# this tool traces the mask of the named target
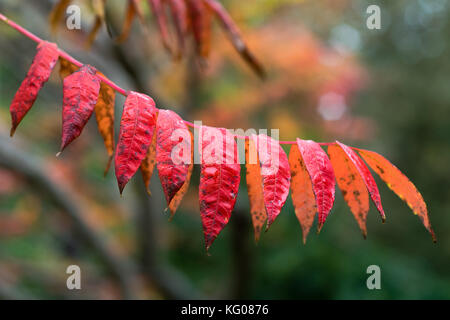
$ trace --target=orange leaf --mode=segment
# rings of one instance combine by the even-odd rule
[[[330,145],[327,150],[332,164],[338,185],[342,192],[344,199],[349,207],[357,222],[361,230],[365,239],[367,234],[366,221],[367,214],[369,210],[369,194],[364,182],[355,165],[350,160],[342,149],[336,145]]]
[[[50,14],[49,16],[49,20],[51,31],[54,35],[55,34],[58,28],[58,26],[65,14],[66,9],[69,5],[71,2],[71,0],[60,0],[60,1],[56,3],[52,9]]]
[[[291,195],[297,218],[299,221],[302,229],[303,239],[303,243],[306,243],[307,236],[313,223],[317,209],[315,197],[311,180],[308,172],[297,145],[292,145],[289,155],[289,162],[291,173]]]
[[[267,218],[264,201],[263,192],[261,170],[254,142],[250,139],[245,141],[245,152],[246,180],[250,206],[250,210],[255,236],[255,241],[258,242],[262,228]],[[255,155],[256,159],[250,159],[250,154]]]
[[[103,139],[109,158],[104,174],[106,175],[108,171],[113,157],[114,151],[114,112],[115,92],[112,88],[107,85],[102,81],[100,85],[100,91],[97,102],[94,109],[97,123],[98,129]],[[98,72],[96,73],[104,76],[102,73]]]
[[[188,0],[187,4],[189,11],[192,28],[193,33],[197,48],[197,52],[201,57],[206,58],[209,53],[212,15],[211,14],[211,10],[205,4],[202,0]]]
[[[116,42],[120,43],[124,42],[128,37],[131,30],[132,24],[135,17],[137,13],[135,3],[133,0],[129,0],[127,6],[125,20],[124,20],[121,34],[117,37]]]
[[[67,60],[61,57],[59,59],[60,64],[60,68],[59,73],[61,80],[64,80],[65,77],[75,72],[79,69],[79,67]]]
[[[140,168],[146,189],[147,193],[151,196],[151,192],[149,186],[150,182],[153,172],[155,164],[156,148],[156,133],[155,135],[156,126],[153,131],[152,140],[152,141],[148,149],[146,156],[142,162],[140,166]]]
[[[192,173],[194,161],[193,157],[194,153],[194,138],[192,134],[192,132],[190,132],[191,136],[191,163],[188,169],[184,184],[183,185],[174,196],[170,202],[168,206],[168,207],[170,211],[170,220],[172,219],[182,200],[188,189]]]
[[[378,188],[375,181],[368,168],[357,154],[349,147],[343,144],[336,140],[336,143],[345,153],[349,159],[355,166],[358,172],[362,178],[366,186],[370,196],[372,200],[380,214],[383,222],[385,221],[385,214],[381,204],[381,200]]]
[[[380,177],[388,186],[396,194],[404,201],[405,201],[412,210],[414,214],[418,215],[425,227],[430,233],[434,242],[437,242],[429,220],[426,204],[421,194],[414,185],[399,169],[378,153],[366,150],[358,149],[359,153],[367,163]]]
[[[88,39],[86,45],[87,48],[90,48],[96,37],[100,29],[104,22],[105,16],[105,4],[106,0],[91,0],[92,5],[95,16],[94,26],[92,28],[88,36]]]
[[[88,38],[86,44],[86,48],[89,49],[92,45],[95,40],[100,29],[103,24],[103,20],[101,17],[97,16],[96,17],[94,23],[94,25],[89,33]]]

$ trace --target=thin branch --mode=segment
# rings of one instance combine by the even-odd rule
[[[39,43],[43,41],[42,39],[32,33],[0,13],[0,20],[6,23],[10,26],[29,38],[34,41]],[[106,84],[124,96],[127,96],[129,91],[122,88],[112,81],[105,77],[99,74],[96,75]],[[57,49],[61,57],[80,67],[84,64],[74,58],[64,51],[60,49]],[[184,120],[184,123],[190,127],[200,129],[200,127],[191,122]],[[238,139],[245,139],[247,140],[251,137],[247,136],[238,135],[234,134],[234,137]],[[296,144],[296,141],[279,141],[280,144]],[[330,145],[335,143],[333,142],[329,143],[328,142],[317,143],[320,145]]]

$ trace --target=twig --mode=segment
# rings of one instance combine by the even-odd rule
[[[29,38],[34,41],[39,43],[43,41],[42,39],[32,33],[0,13],[0,20],[6,23],[10,26]],[[124,96],[128,96],[128,91],[122,88],[115,83],[109,79],[99,74],[96,75],[106,84]],[[80,67],[84,64],[74,58],[64,51],[58,48],[59,53],[61,57]],[[200,127],[191,122],[184,120],[184,123],[190,127],[200,129]],[[238,135],[234,134],[234,137],[238,139],[248,139],[251,137],[247,136]],[[279,141],[280,144],[296,144],[296,141]],[[329,143],[327,142],[317,143],[320,145],[330,145],[335,143],[333,142]]]

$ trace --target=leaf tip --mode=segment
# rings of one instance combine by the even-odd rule
[[[318,225],[317,234],[320,234],[322,228],[324,223],[323,222],[319,222]]]
[[[122,198],[123,194],[123,192],[125,185],[121,184],[118,185],[118,186],[121,198]]]
[[[433,243],[437,243],[437,240],[434,232],[432,228],[431,230],[431,226],[429,230],[429,231],[431,235]]]
[[[362,235],[365,241],[366,239],[367,241],[367,233],[368,232],[364,231],[363,230]]]
[[[272,218],[267,218],[266,226],[265,231],[266,232],[268,231],[272,224],[273,224],[274,220],[273,218],[271,219]]]
[[[13,136],[15,132],[17,127],[14,125],[11,127],[10,133],[10,137],[14,137]]]
[[[104,171],[104,177],[108,176],[107,175],[111,164],[114,156],[112,155],[111,155],[108,160],[107,164]]]

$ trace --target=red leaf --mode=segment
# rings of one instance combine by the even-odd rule
[[[64,78],[63,89],[63,113],[62,118],[63,122],[62,135],[62,141],[60,151],[64,150],[70,143],[80,135],[83,129],[93,112],[98,98],[100,87],[100,80],[96,75],[96,70],[94,67],[87,65],[83,65],[79,70]]]
[[[187,0],[187,4],[191,18],[190,20],[192,25],[193,33],[194,37],[197,47],[197,51],[200,56],[206,58],[209,54],[211,26],[211,13],[209,9],[204,4],[203,0]]]
[[[268,219],[266,230],[269,228],[279,214],[285,202],[289,192],[290,178],[289,162],[285,153],[277,141],[263,134],[257,136],[252,134],[251,138],[257,147],[258,155],[261,166],[261,172],[263,187],[264,201]]]
[[[342,149],[355,166],[357,169],[360,175],[363,179],[371,198],[380,214],[383,222],[385,221],[385,214],[381,202],[379,191],[375,181],[368,168],[357,154],[349,147],[343,144],[336,140],[337,145],[342,148]]]
[[[317,210],[316,201],[311,180],[297,145],[292,145],[289,155],[289,163],[291,171],[291,194],[296,216],[300,223],[302,230],[304,245],[306,242],[307,236],[314,221]]]
[[[168,110],[159,110],[157,125],[157,129],[156,158],[158,173],[164,192],[168,207],[173,198],[185,183],[191,164],[192,153],[191,136],[190,132],[180,117],[175,112]]]
[[[26,76],[14,97],[10,106],[10,110],[12,121],[12,126],[10,135],[13,136],[14,132],[21,121],[26,114],[31,108],[35,101],[40,90],[44,84],[49,79],[51,72],[57,61],[59,56],[58,49],[56,44],[43,41],[37,47],[37,52],[34,58],[31,66]]]
[[[193,157],[194,153],[194,140],[193,136],[191,132],[189,132],[191,136],[191,163],[188,169],[188,172],[184,183],[177,193],[175,195],[170,202],[169,206],[168,204],[168,208],[170,211],[170,219],[173,219],[172,218],[175,213],[188,189],[192,173],[194,161]]]
[[[184,0],[169,0],[169,4],[171,9],[172,18],[176,33],[178,45],[176,56],[179,59],[183,54],[185,45],[184,43],[184,39],[187,29],[187,9]]]
[[[167,20],[164,8],[162,5],[161,0],[149,0],[149,3],[152,9],[156,19],[158,28],[160,33],[163,44],[166,49],[169,53],[172,51],[170,44],[168,31],[167,24]]]
[[[240,179],[240,166],[237,160],[237,146],[233,135],[227,130],[223,128],[217,128],[202,126],[200,133],[201,138],[199,148],[201,151],[201,172],[199,190],[199,197],[201,217],[202,221],[206,247],[207,251],[220,232],[228,222],[235,204],[236,198],[238,191]]]
[[[399,169],[378,153],[366,150],[358,149],[359,153],[368,164],[380,177],[388,186],[396,194],[404,201],[405,201],[412,210],[414,214],[418,215],[425,227],[430,233],[434,242],[436,242],[436,239],[429,218],[426,204],[421,194],[414,185]]]
[[[335,197],[335,183],[333,170],[330,161],[325,153],[318,143],[310,140],[302,140],[297,138],[297,144],[312,182],[313,188],[315,194],[318,211],[318,231],[320,231],[333,205]]]
[[[343,196],[351,211],[358,223],[364,237],[365,239],[367,234],[366,222],[367,214],[369,210],[369,193],[363,179],[359,173],[354,163],[351,161],[342,148],[335,144],[328,146],[328,152],[334,171],[338,185],[342,192]]]
[[[156,123],[157,110],[153,99],[143,94],[131,91],[128,95],[125,101],[120,127],[119,140],[116,148],[115,161],[115,172],[120,192],[121,193],[128,182],[138,169],[146,155],[151,142]]]

